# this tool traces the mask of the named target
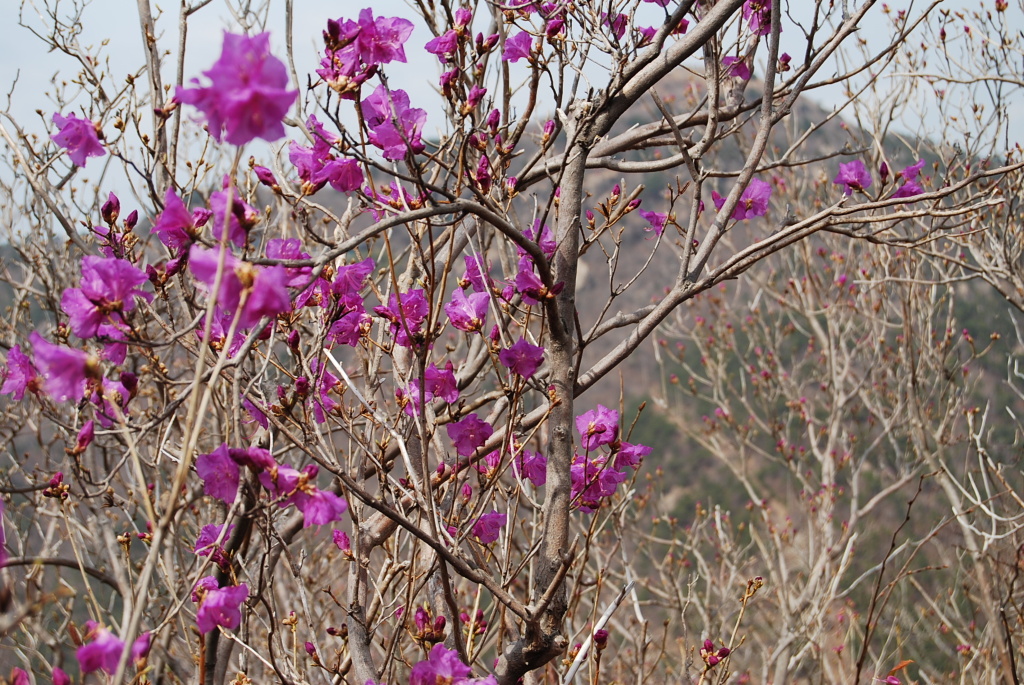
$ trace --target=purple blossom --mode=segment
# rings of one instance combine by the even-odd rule
[[[106,151],[99,141],[98,132],[98,125],[87,119],[80,119],[72,112],[66,117],[58,113],[53,114],[52,120],[61,130],[50,137],[53,141],[67,150],[72,161],[76,165],[83,168],[86,164],[88,157],[99,156],[104,156]]]
[[[604,25],[611,29],[612,33],[617,40],[621,40],[625,34],[629,19],[626,14],[620,13],[613,15],[602,13],[602,21]]]
[[[748,0],[744,3],[742,12],[744,19],[748,22],[751,32],[756,35],[765,36],[771,32],[771,7],[770,0]]]
[[[267,242],[266,251],[266,258],[280,260],[291,260],[310,259],[310,255],[302,250],[302,241],[296,237],[289,239],[272,239]],[[312,271],[312,267],[284,267],[286,276],[285,285],[290,288],[297,288],[309,284]]]
[[[286,285],[289,276],[284,267],[278,265],[262,269],[241,261],[230,254],[226,254],[223,274],[217,298],[217,307],[226,312],[235,312],[240,304],[242,292],[248,288],[250,293],[241,312],[239,327],[250,328],[260,321],[263,316],[273,317],[292,308]],[[189,267],[197,279],[209,287],[215,284],[220,251],[215,249],[208,250],[198,245],[193,245],[189,254]]]
[[[487,312],[490,296],[485,292],[474,292],[467,297],[462,289],[456,288],[450,302],[445,305],[444,309],[454,327],[459,330],[466,332],[479,332],[483,327]]]
[[[429,305],[423,289],[418,289],[399,294],[392,293],[387,307],[381,306],[374,308],[374,312],[390,321],[392,333],[395,337],[395,343],[404,347],[411,347],[429,313]]]
[[[36,366],[43,381],[44,390],[55,401],[62,402],[67,400],[78,401],[85,397],[87,379],[98,377],[98,361],[85,352],[64,346],[55,345],[45,340],[37,332],[33,332],[28,340],[32,343]]]
[[[243,407],[249,415],[250,419],[243,423],[249,423],[254,422],[261,426],[262,428],[267,429],[269,425],[268,419],[265,412],[255,404],[247,398],[242,398],[242,405]]]
[[[427,116],[425,109],[411,108],[409,97],[405,91],[397,89],[390,92],[382,83],[361,104],[364,119],[369,130],[368,137],[371,143],[382,150],[386,160],[403,160],[408,152],[415,154],[423,151],[424,145],[420,137]]]
[[[443,34],[427,42],[424,48],[427,52],[438,56],[442,63],[451,59],[455,54],[458,49],[459,41],[459,33],[454,29],[450,29]]]
[[[359,262],[339,267],[332,284],[332,291],[338,295],[352,294],[357,295],[365,283],[367,278],[373,271],[375,267],[375,262],[371,257]]]
[[[538,452],[534,452],[527,450],[523,450],[513,460],[513,468],[518,476],[529,480],[535,487],[539,487],[545,484],[546,480],[546,475],[547,459]]]
[[[607,458],[603,454],[589,459],[586,455],[576,455],[570,471],[572,500],[579,506],[581,511],[591,513],[601,506],[601,501],[614,493],[618,485],[626,480],[627,475],[609,466]]]
[[[68,314],[72,331],[80,338],[87,339],[96,336],[102,324],[108,323],[114,326],[125,325],[121,313],[133,310],[137,296],[151,301],[152,295],[136,287],[148,281],[148,276],[129,262],[121,259],[86,256],[82,259],[82,274],[79,288],[70,288],[65,290],[62,297],[62,309]]]
[[[477,414],[473,413],[468,415],[458,422],[451,423],[446,426],[447,434],[454,444],[459,455],[464,456],[472,456],[486,441],[494,432],[491,425],[479,418]]]
[[[529,305],[537,305],[550,294],[540,277],[534,272],[533,261],[528,257],[522,257],[519,262],[518,269],[514,282],[515,288],[523,297],[523,301]]]
[[[427,660],[419,662],[414,665],[410,673],[409,685],[439,685],[444,684],[461,685],[471,673],[471,669],[460,661],[457,650],[449,650],[441,642],[432,647]]]
[[[871,175],[864,163],[860,160],[855,160],[848,163],[840,163],[838,173],[833,181],[833,184],[846,186],[843,193],[848,196],[855,191],[861,191],[865,190],[871,186],[873,182]]]
[[[95,417],[102,427],[109,428],[125,414],[131,395],[121,382],[102,378],[99,384],[92,385],[93,391],[89,397],[90,402],[96,406]]]
[[[357,160],[349,158],[338,159],[333,153],[333,147],[336,137],[328,135],[323,126],[313,115],[306,121],[315,142],[312,147],[302,146],[293,141],[289,147],[289,159],[298,171],[300,179],[306,183],[303,189],[306,194],[315,193],[328,183],[338,192],[347,192],[358,190],[363,181],[362,168]]]
[[[52,672],[52,681],[53,685],[71,685],[71,679],[63,669],[55,666]]]
[[[245,245],[249,231],[260,219],[259,211],[246,203],[240,198],[238,189],[234,188],[229,178],[225,176],[223,183],[223,190],[210,194],[210,207],[213,215],[212,232],[215,239],[220,241],[226,224],[228,228],[228,237],[231,242],[240,247]],[[228,210],[229,195],[231,204],[230,210]]]
[[[726,77],[735,77],[747,82],[751,76],[750,68],[744,59],[733,56],[727,56],[722,59],[722,65],[725,70]]]
[[[558,246],[551,228],[546,224],[541,225],[540,219],[537,219],[532,228],[527,229],[523,235],[530,240],[536,242],[546,257],[550,259],[554,256]],[[517,246],[517,251],[520,257],[528,254],[522,248]]]
[[[119,660],[124,648],[124,642],[119,639],[111,632],[92,621],[87,621],[86,626],[87,631],[86,638],[88,642],[77,648],[76,657],[83,673],[89,673],[97,670],[101,670],[113,676],[116,672]]]
[[[193,593],[193,600],[200,604],[196,614],[197,625],[201,633],[205,634],[220,626],[232,630],[237,628],[241,621],[241,614],[240,605],[248,596],[248,587],[245,583],[235,586],[219,587],[215,578],[207,577],[199,580]]]
[[[525,379],[532,377],[544,361],[544,347],[533,345],[521,338],[510,347],[499,352],[499,360],[504,366]]]
[[[917,182],[917,177],[926,162],[923,159],[913,164],[896,173],[897,178],[902,177],[905,182],[893,193],[892,198],[909,198],[920,194],[924,192],[922,188]]]
[[[533,37],[529,33],[524,31],[506,40],[504,50],[502,56],[502,60],[514,63],[524,58],[528,59],[531,53]]]
[[[460,284],[463,288],[471,284],[475,293],[487,293],[489,289],[487,283],[489,279],[488,271],[484,256],[477,254],[463,256],[466,267],[466,273]]]
[[[492,511],[481,516],[474,522],[471,534],[484,544],[489,544],[494,542],[498,539],[501,528],[507,524],[507,515],[496,511]]]
[[[749,184],[742,194],[731,218],[735,220],[743,220],[765,215],[772,192],[772,188],[770,183],[755,178],[751,180]],[[715,207],[719,210],[724,206],[726,199],[713,192],[712,197]]]
[[[158,236],[161,242],[175,254],[179,254],[193,243],[200,233],[199,229],[206,224],[212,214],[207,208],[198,208],[190,213],[184,203],[176,194],[172,186],[165,192],[164,210],[158,217],[151,229],[152,233]]]
[[[328,490],[319,489],[314,487],[308,492],[304,492],[295,500],[296,507],[304,514],[304,527],[315,525],[325,525],[339,520],[347,509],[347,503],[343,498]]]
[[[14,345],[7,354],[7,366],[3,374],[3,384],[0,388],[0,394],[11,394],[14,401],[22,401],[26,390],[37,391],[39,384],[37,372],[28,356],[21,351],[20,345]]]
[[[211,81],[209,86],[200,88],[198,80],[193,79],[194,88],[177,87],[175,97],[178,102],[192,104],[205,115],[210,134],[219,142],[224,138],[230,144],[243,145],[256,138],[273,141],[285,136],[282,120],[299,92],[288,89],[289,79],[286,66],[269,52],[269,33],[262,33],[253,37],[225,33],[221,56],[204,75]]]
[[[622,468],[627,467],[635,469],[639,466],[645,456],[651,453],[653,448],[649,446],[637,445],[622,441],[619,449],[616,455],[615,462],[616,468]]]
[[[332,538],[335,545],[343,552],[351,552],[351,545],[349,537],[344,531],[338,530],[332,530]]]
[[[458,400],[459,392],[452,362],[448,361],[443,369],[432,363],[424,370],[424,401],[429,402],[437,397],[452,405]],[[420,388],[419,379],[413,379],[404,395],[409,401],[405,408],[406,414],[414,415],[419,404]]]
[[[342,28],[346,36],[351,35],[354,26],[356,31],[352,45],[355,53],[362,62],[369,67],[385,64],[394,61],[405,63],[407,61],[403,46],[413,31],[414,25],[408,20],[397,17],[374,17],[371,8],[361,9],[357,22],[346,21]]]
[[[201,454],[197,457],[195,466],[197,473],[204,482],[204,494],[214,497],[228,504],[232,504],[236,498],[240,481],[240,472],[239,467],[235,460],[231,458],[227,444],[222,444],[213,452],[206,454]]]
[[[602,405],[598,404],[597,408],[584,413],[576,417],[575,421],[577,429],[581,437],[581,443],[585,450],[592,451],[602,445],[610,444],[616,440],[618,433],[619,413]]]
[[[210,524],[202,527],[194,547],[194,553],[198,556],[202,557],[211,556],[215,561],[219,563],[218,559],[223,557],[222,543],[217,543],[218,539],[226,540],[230,535],[235,526],[231,525],[227,525],[227,531],[222,534],[225,526],[223,525]]]
[[[644,229],[646,231],[654,231],[656,235],[661,236],[665,228],[668,218],[667,214],[644,210],[640,210],[638,214],[649,223],[649,227]]]
[[[319,424],[326,422],[326,414],[333,412],[339,405],[329,394],[339,383],[339,379],[329,372],[319,359],[315,358],[310,361],[310,368],[314,376],[313,392],[310,397],[315,420]]]

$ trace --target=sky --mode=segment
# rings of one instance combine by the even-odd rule
[[[78,68],[70,58],[57,52],[49,52],[29,30],[18,25],[19,21],[39,31],[47,31],[48,22],[39,12],[55,6],[62,17],[83,3],[69,0],[0,0],[0,75],[0,110],[8,109],[27,130],[44,133],[54,107],[52,79],[65,80],[73,78]],[[82,9],[82,34],[77,38],[80,45],[89,46],[91,55],[99,51],[109,60],[111,72],[121,79],[143,62],[141,34],[135,0],[92,0]],[[312,72],[318,64],[317,52],[328,11],[354,17],[363,5],[370,4],[377,16],[412,16],[404,0],[375,0],[371,4],[350,0],[334,3],[296,0],[293,34],[297,69],[300,75]],[[199,76],[219,56],[222,32],[239,30],[226,0],[214,0],[200,11],[190,25],[186,55],[186,79]],[[391,85],[408,91],[413,102],[430,111],[430,102],[440,102],[433,88],[440,71],[439,64],[431,55],[416,52],[431,37],[424,26],[417,26],[407,46],[408,64],[393,63],[386,66]],[[169,0],[164,4],[168,9],[156,22],[163,49],[176,49],[177,3]],[[272,47],[276,55],[284,56],[284,2],[272,1],[269,22]],[[859,36],[870,43],[882,40],[889,33],[881,2],[872,11]],[[840,87],[815,92],[814,96],[826,109],[843,99]],[[801,31],[784,20],[783,47],[799,55],[795,47]],[[792,0],[789,4],[791,17],[807,17],[813,5],[812,0]],[[911,133],[923,123],[930,126],[927,104],[921,112],[911,112],[906,123]],[[164,82],[170,81],[174,75],[168,70]],[[892,10],[900,9],[900,2],[892,2]],[[653,5],[642,6],[649,11],[657,10]],[[40,109],[47,121],[35,113]]]

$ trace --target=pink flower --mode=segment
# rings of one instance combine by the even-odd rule
[[[222,185],[223,190],[212,193],[210,197],[210,207],[212,211],[213,221],[211,228],[214,238],[220,242],[225,226],[227,226],[229,240],[237,246],[241,247],[245,245],[249,231],[258,223],[260,216],[259,211],[241,200],[239,192],[229,178],[225,175]],[[229,196],[231,205],[228,209]]]
[[[310,116],[306,123],[314,139],[313,147],[302,146],[293,141],[289,147],[289,159],[298,171],[300,179],[305,182],[304,192],[308,194],[314,193],[329,183],[336,191],[343,192],[358,190],[363,181],[362,169],[357,160],[348,158],[337,159],[333,152],[333,143],[336,137],[328,134],[315,116]]]
[[[226,312],[233,312],[237,310],[243,290],[249,289],[250,293],[243,308],[239,323],[240,328],[249,328],[258,323],[263,316],[274,316],[290,309],[291,304],[286,285],[289,276],[283,266],[260,268],[239,260],[230,254],[226,254],[223,274],[217,299],[217,308]],[[216,282],[217,267],[219,260],[219,249],[208,250],[198,245],[193,245],[189,253],[189,266],[196,279],[210,287]]]
[[[615,464],[617,468],[627,467],[635,469],[639,466],[645,456],[649,455],[653,449],[651,446],[636,445],[623,441],[621,441],[619,450],[616,455]]]
[[[627,475],[611,467],[606,457],[602,455],[589,459],[586,455],[575,455],[571,470],[571,490],[573,502],[584,512],[591,513],[600,507],[603,499],[611,496],[615,491],[618,485],[626,480]]]
[[[395,337],[395,343],[404,347],[411,347],[429,313],[429,305],[423,289],[418,289],[399,294],[391,293],[387,307],[379,306],[374,308],[374,312],[390,321],[392,333]]]
[[[438,56],[442,63],[452,58],[458,50],[459,41],[456,29],[450,29],[443,34],[427,42],[424,47],[425,51]]]
[[[524,338],[520,339],[510,347],[499,352],[499,360],[504,366],[525,379],[532,377],[543,362],[544,348],[530,344]]]
[[[513,468],[519,477],[528,479],[536,488],[546,483],[546,473],[547,459],[538,452],[532,452],[528,450],[524,450],[513,459]]]
[[[108,630],[89,620],[86,624],[87,631],[86,638],[88,642],[77,648],[76,655],[82,672],[87,673],[98,670],[102,670],[111,675],[116,673],[119,660],[124,648],[124,643]]]
[[[137,296],[150,301],[153,296],[136,287],[148,281],[148,276],[126,260],[86,256],[82,260],[82,274],[79,288],[69,288],[64,291],[61,303],[62,308],[69,316],[71,329],[78,338],[87,339],[97,335],[102,324],[107,324],[119,328],[125,325],[122,313],[134,309]]]
[[[524,58],[529,58],[531,53],[533,39],[531,35],[524,31],[506,40],[504,50],[502,56],[502,60],[514,63]]]
[[[232,504],[236,498],[240,481],[240,472],[239,467],[235,460],[231,458],[227,444],[223,444],[211,453],[199,455],[196,460],[196,472],[204,482],[204,494],[214,497],[228,504]]]
[[[10,685],[31,685],[27,672],[19,668],[14,668],[11,670]]]
[[[52,673],[52,679],[53,685],[71,685],[71,680],[64,670],[58,667],[54,667]]]
[[[618,412],[599,404],[596,409],[584,413],[576,417],[575,421],[577,429],[581,437],[581,444],[587,451],[591,451],[602,445],[610,444],[617,438],[619,417]]]
[[[343,552],[351,552],[351,545],[349,537],[344,531],[334,530],[332,532],[333,543]]]
[[[281,122],[299,91],[288,90],[289,80],[286,66],[269,52],[269,33],[262,33],[253,37],[225,33],[221,57],[204,75],[211,81],[210,86],[200,87],[197,80],[193,80],[195,88],[176,88],[175,99],[179,102],[192,104],[205,114],[210,134],[219,142],[223,138],[233,145],[243,145],[258,137],[271,142],[286,135]]]
[[[371,143],[382,150],[386,160],[403,160],[407,153],[416,154],[423,151],[424,145],[420,137],[427,114],[425,110],[411,107],[409,97],[405,91],[397,89],[390,92],[383,84],[376,88],[370,96],[360,104],[366,124],[369,129],[368,138]]]
[[[904,184],[900,186],[892,196],[894,198],[909,198],[920,194],[924,192],[922,188],[917,184],[916,180],[919,173],[925,164],[925,160],[921,159],[915,164],[905,168],[896,174],[897,178],[901,177],[905,180]]]
[[[210,210],[203,208],[198,208],[190,213],[184,203],[176,194],[172,186],[165,192],[164,210],[158,217],[151,230],[173,253],[178,254],[193,243],[200,233],[199,229],[206,224],[212,214]]]
[[[765,36],[769,34],[771,30],[771,5],[770,0],[747,0],[744,4],[742,12],[743,16],[748,22],[751,32],[756,35]]]
[[[667,223],[668,215],[651,211],[640,210],[638,214],[649,223],[649,227],[644,230],[647,231],[654,231],[656,235],[661,236]]]
[[[479,517],[475,522],[472,529],[472,535],[478,539],[482,544],[489,544],[494,542],[498,539],[500,530],[507,522],[507,515],[496,511],[492,511]]]
[[[452,362],[448,361],[443,369],[432,363],[424,372],[424,401],[429,402],[439,397],[449,404],[453,404],[458,400],[459,392]],[[420,399],[420,386],[419,379],[413,379],[410,383],[408,389],[400,394],[406,399],[405,412],[410,416],[418,414],[418,410]]]
[[[34,392],[38,391],[39,382],[36,370],[28,356],[21,351],[20,345],[14,345],[7,354],[7,367],[3,375],[3,384],[0,388],[0,394],[11,394],[14,401],[21,401],[27,389]]]
[[[195,543],[194,551],[197,556],[203,557],[210,556],[218,565],[222,561],[226,561],[222,547],[223,541],[227,540],[235,526],[231,525],[227,526],[227,531],[222,534],[225,525],[208,524],[202,527],[199,535]],[[219,539],[223,539],[221,543],[216,542]]]
[[[248,588],[246,584],[241,584],[236,586],[218,587],[216,579],[211,576],[200,580],[193,591],[193,601],[200,603],[196,615],[197,625],[201,633],[207,633],[219,626],[232,630],[237,628],[241,621],[241,614],[240,605],[248,596]]]
[[[434,645],[429,654],[428,659],[414,665],[410,674],[409,685],[423,685],[460,684],[472,673],[471,669],[460,661],[456,650],[449,650],[443,644],[439,643]]]
[[[69,399],[75,401],[81,400],[85,395],[87,380],[91,378],[98,378],[98,361],[84,352],[64,346],[53,345],[36,332],[32,332],[29,339],[33,347],[36,365],[43,380],[44,389],[55,401],[62,402]]]
[[[487,312],[490,296],[484,292],[474,292],[467,297],[462,289],[456,288],[453,293],[452,299],[444,308],[453,326],[459,330],[467,332],[479,332],[483,327]]]
[[[315,525],[325,525],[339,520],[347,509],[347,503],[343,498],[328,490],[324,490],[313,487],[310,492],[305,492],[295,501],[296,507],[304,514],[304,527]]]
[[[845,185],[844,194],[848,196],[855,191],[861,191],[865,190],[871,186],[873,181],[869,172],[864,164],[861,160],[855,160],[851,162],[840,164],[838,173],[832,183],[838,185]]]
[[[747,82],[751,76],[750,69],[745,60],[734,56],[727,56],[722,59],[722,65],[725,69],[726,77],[736,77]]]
[[[106,151],[99,141],[97,124],[87,119],[78,119],[75,114],[71,113],[66,117],[58,113],[54,113],[52,119],[53,123],[60,127],[60,131],[50,137],[54,142],[67,150],[73,163],[80,167],[85,167],[88,157],[105,155]]]
[[[473,413],[459,421],[449,424],[445,427],[449,437],[455,446],[459,455],[464,456],[472,456],[486,441],[494,432],[492,426],[479,418],[477,414]]]
[[[772,191],[771,184],[755,178],[751,180],[749,184],[742,194],[731,218],[735,220],[743,220],[765,215],[767,211]],[[712,198],[716,208],[720,210],[725,205],[725,199],[713,191]]]

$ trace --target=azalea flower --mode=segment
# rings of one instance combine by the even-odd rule
[[[225,33],[221,56],[205,74],[211,85],[203,87],[193,78],[194,88],[176,87],[175,101],[193,105],[206,116],[208,132],[219,142],[223,139],[234,145],[243,145],[257,138],[273,141],[285,136],[282,120],[298,94],[298,90],[289,90],[289,77],[284,63],[270,54],[269,33],[262,33],[252,37]]]
[[[492,511],[479,517],[475,522],[472,529],[472,535],[478,539],[482,544],[489,544],[495,542],[499,536],[500,530],[507,522],[507,515],[496,511]]]
[[[74,164],[80,167],[84,167],[89,157],[96,156],[100,157],[106,154],[105,148],[100,144],[98,134],[99,126],[89,119],[80,119],[72,112],[66,117],[57,112],[53,114],[52,120],[61,130],[50,137],[53,141],[68,151],[69,156]]]
[[[521,338],[510,347],[499,352],[499,360],[504,366],[525,379],[532,377],[543,362],[544,347],[533,345],[525,340],[525,338]]]
[[[529,58],[531,53],[533,37],[529,33],[524,31],[506,40],[502,56],[502,60],[514,63],[524,58]]]
[[[871,186],[873,181],[870,173],[864,164],[861,160],[855,160],[848,163],[841,163],[839,166],[839,171],[833,182],[835,185],[845,185],[844,194],[848,196],[855,191],[861,191],[865,190]]]
[[[449,423],[446,427],[447,434],[455,446],[459,455],[464,456],[472,456],[486,441],[493,433],[493,426],[479,418],[478,414],[472,413],[455,423]]]

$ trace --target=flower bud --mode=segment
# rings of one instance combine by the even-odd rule
[[[257,165],[252,168],[258,179],[262,184],[274,189],[279,188],[279,185],[272,171],[266,167]]]
[[[309,656],[314,657],[316,656],[316,652],[314,644],[307,640],[304,644],[305,651]]]
[[[101,206],[101,214],[104,220],[109,226],[113,226],[120,214],[120,202],[116,195],[110,191],[107,201]]]
[[[124,223],[129,231],[134,228],[138,221],[138,210],[132,210],[126,218]]]
[[[593,638],[598,650],[603,650],[607,645],[609,634],[607,630],[603,629],[595,631]]]

